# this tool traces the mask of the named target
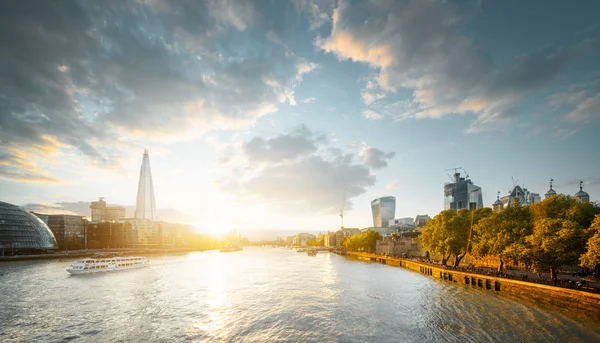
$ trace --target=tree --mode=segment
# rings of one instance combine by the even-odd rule
[[[600,214],[595,216],[595,218],[593,222],[588,230],[587,235],[591,236],[587,242],[586,247],[586,251],[580,258],[580,266],[592,269],[596,269],[599,264],[600,266]]]
[[[379,232],[369,230],[365,232],[358,235],[351,236],[343,238],[341,243],[343,247],[349,250],[361,250],[371,252],[375,252],[376,241],[382,238]]]
[[[551,197],[531,206],[531,213],[532,211],[534,221],[546,218],[559,219],[567,219],[575,222],[584,228],[588,228],[591,224],[597,214],[600,214],[600,208],[592,203],[582,203],[571,197],[562,195],[558,195]]]
[[[586,232],[579,224],[571,220],[565,219],[544,218],[534,222],[533,233],[526,238],[527,243],[531,245],[531,255],[533,264],[536,269],[550,269],[551,275],[555,275],[555,269],[563,265],[569,265],[576,264],[585,248],[586,238]]]
[[[514,263],[522,262],[529,263],[530,250],[529,245],[525,242],[525,238],[532,233],[533,228],[532,223],[531,214],[528,207],[521,206],[517,201],[511,206],[498,213],[494,213],[487,217],[482,218],[474,227],[474,231],[477,233],[473,245],[473,252],[476,257],[484,257],[490,255],[499,257],[500,263],[498,267],[498,271],[503,271],[505,262],[510,261]]]
[[[423,244],[432,251],[442,255],[442,265],[445,265],[450,257],[454,256],[454,267],[458,266],[464,257],[472,248],[469,239],[476,240],[471,231],[471,226],[486,218],[492,214],[491,209],[485,208],[472,211],[464,209],[457,212],[453,210],[445,210],[436,216],[426,224],[426,228],[423,233]]]
[[[423,245],[433,252],[442,255],[442,265],[445,265],[451,254],[449,250],[449,246],[447,241],[450,233],[448,227],[456,215],[455,210],[446,210],[441,212],[429,221],[426,223],[426,227],[422,234]]]

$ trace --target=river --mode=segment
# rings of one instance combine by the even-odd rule
[[[315,257],[285,249],[269,248],[245,248],[244,251],[227,253],[207,252],[170,256],[149,256],[152,265],[142,269],[87,275],[70,276],[65,270],[73,260],[10,262],[0,263],[0,342],[297,342],[600,342],[600,323],[554,309],[512,299],[491,292],[439,281],[401,268],[353,260],[330,253],[320,253]]]

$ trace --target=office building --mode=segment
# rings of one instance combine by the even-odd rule
[[[371,206],[373,218],[373,227],[388,227],[391,219],[392,221],[395,217],[396,199],[392,196],[389,196],[376,199],[371,202]]]
[[[18,206],[3,202],[0,202],[0,256],[19,254],[35,254],[57,249],[58,245],[52,232],[48,226],[39,218],[33,214],[24,210]]]
[[[415,228],[414,219],[409,217],[405,217],[407,218],[402,218],[394,219],[389,222],[389,227],[392,228],[406,230],[411,230]]]
[[[145,219],[154,220],[156,206],[155,205],[155,200],[152,177],[150,166],[148,149],[144,150],[142,163],[140,172],[135,212],[134,217],[138,219]]]
[[[126,218],[126,212],[125,207],[119,206],[107,206],[106,202],[105,202],[103,197],[100,197],[98,201],[92,202],[90,206],[91,212],[91,222],[115,221]]]
[[[417,215],[415,218],[414,223],[415,227],[425,227],[426,223],[432,219],[427,215]]]
[[[87,221],[83,216],[60,214],[48,214],[47,216],[48,226],[53,233],[58,244],[58,248],[61,250],[74,250],[85,249],[85,240]]]
[[[532,193],[528,190],[519,186],[520,185],[515,185],[508,195],[501,197],[499,200],[503,203],[503,207],[510,207],[518,201],[519,204],[525,206],[540,202],[542,198],[536,193]]]
[[[481,187],[475,186],[469,178],[460,177],[460,173],[456,172],[454,174],[453,182],[444,185],[444,209],[447,210],[452,209],[456,211],[463,209],[468,209],[472,210],[480,208],[483,208],[483,200]]]

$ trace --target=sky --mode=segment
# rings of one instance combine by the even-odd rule
[[[396,196],[396,217],[433,216],[443,210],[443,186],[457,166],[482,188],[486,207],[517,184],[543,196],[552,177],[557,193],[574,194],[581,179],[593,202],[600,196],[600,5],[598,1],[383,0],[371,1],[298,0],[292,1],[174,1],[140,0],[136,1],[5,1],[0,3],[0,187],[0,200],[38,211],[89,214],[89,202],[103,196],[109,204],[124,205],[132,217],[143,150],[149,148],[158,219],[194,225],[201,230],[250,232],[333,231],[340,227],[339,209],[344,208],[344,227],[372,227],[370,201],[381,196]]]

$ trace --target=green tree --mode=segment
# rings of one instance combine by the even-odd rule
[[[590,227],[587,231],[587,236],[591,236],[587,241],[586,247],[586,251],[580,258],[580,266],[592,269],[595,269],[600,263],[600,214],[596,215],[594,220]]]
[[[473,245],[473,252],[476,257],[495,256],[499,257],[500,263],[498,267],[498,271],[503,271],[505,262],[510,261],[514,263],[522,262],[529,263],[530,248],[524,239],[531,234],[533,230],[531,214],[528,207],[522,206],[517,202],[511,206],[498,213],[494,213],[482,219],[474,225],[474,230],[476,234]]]
[[[450,234],[448,227],[456,215],[456,212],[452,210],[446,210],[441,212],[429,221],[426,223],[426,227],[422,234],[422,241],[424,246],[428,248],[431,252],[439,254],[442,256],[442,265],[446,265],[447,260],[450,258],[451,254],[447,241],[448,241]]]
[[[584,228],[588,228],[591,224],[597,214],[600,214],[600,208],[592,203],[582,203],[571,197],[562,195],[557,195],[551,197],[531,206],[531,211],[533,215],[533,220],[535,221],[546,218],[557,219],[567,219],[575,222]]]
[[[374,252],[375,250],[377,240],[381,239],[379,232],[369,230],[365,232],[358,235],[351,236],[343,238],[341,243],[343,247],[349,250],[357,251],[360,250],[370,252]]]
[[[457,212],[450,210],[443,211],[426,224],[426,228],[423,233],[423,244],[432,251],[442,255],[442,265],[445,265],[450,257],[454,256],[454,266],[458,266],[466,254],[472,249],[469,239],[476,241],[475,232],[470,228],[483,219],[489,217],[492,213],[491,209],[485,208],[472,211],[464,209]]]
[[[531,256],[534,267],[540,270],[549,269],[553,275],[557,267],[564,265],[572,265],[577,263],[585,248],[586,238],[586,232],[578,223],[567,219],[543,218],[534,222],[533,233],[526,238],[527,243],[531,246]]]

